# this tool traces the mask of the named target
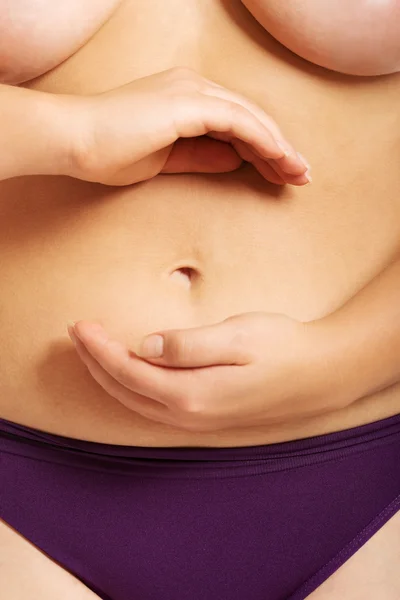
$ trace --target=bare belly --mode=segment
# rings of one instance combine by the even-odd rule
[[[165,20],[150,19],[143,7],[142,23],[124,7],[77,55],[30,86],[56,92],[85,93],[109,88],[146,74],[182,64],[198,69],[202,74],[255,99],[281,123],[286,133],[314,165],[314,184],[304,189],[277,189],[265,183],[250,168],[225,176],[160,176],[147,183],[122,189],[113,189],[62,178],[33,177],[7,181],[0,185],[0,324],[3,342],[0,383],[0,417],[59,434],[108,443],[159,446],[199,445],[232,446],[260,444],[341,429],[388,416],[400,411],[400,388],[392,388],[372,398],[362,399],[346,410],[297,424],[195,435],[145,420],[106,395],[90,378],[73,351],[65,330],[68,320],[98,319],[116,336],[132,346],[144,334],[160,328],[194,326],[218,321],[232,314],[256,310],[284,313],[304,321],[321,317],[341,305],[386,266],[399,249],[400,231],[398,112],[399,76],[364,81],[327,74],[298,60],[275,43],[250,19],[239,24],[215,8],[207,18],[195,20],[204,45],[195,44],[184,35],[186,19],[193,23],[190,11],[168,44],[165,39]]]

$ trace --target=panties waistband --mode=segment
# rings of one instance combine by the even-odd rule
[[[290,441],[257,446],[219,448],[207,447],[146,447],[113,445],[69,438],[45,432],[0,419],[0,452],[6,452],[22,455],[37,460],[74,465],[78,467],[105,470],[127,471],[153,467],[152,474],[156,475],[157,469],[166,476],[169,466],[183,471],[187,469],[193,476],[193,469],[197,466],[202,471],[210,470],[214,472],[231,468],[236,470],[241,467],[246,467],[246,475],[251,467],[254,473],[289,469],[340,458],[355,452],[364,452],[399,439],[400,433],[400,414],[372,423],[337,432]]]

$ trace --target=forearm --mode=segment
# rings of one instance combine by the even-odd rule
[[[66,122],[68,114],[65,104],[60,97],[50,94],[0,84],[0,113],[1,117],[0,132],[0,180],[22,175],[47,174],[51,175],[64,174],[68,171],[68,164],[70,152],[70,128]]]
[[[400,381],[400,257],[340,309],[315,324],[322,327],[325,345],[321,358],[329,372],[327,379],[333,392],[341,404],[351,403],[359,398],[366,396]]]

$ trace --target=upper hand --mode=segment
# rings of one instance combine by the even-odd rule
[[[68,175],[81,179],[111,185],[127,185],[146,180],[160,173],[202,172],[207,173],[229,172],[237,169],[243,160],[252,163],[265,179],[276,184],[304,185],[310,181],[307,171],[308,166],[285,139],[274,121],[259,106],[242,96],[206,79],[188,68],[177,68],[143,78],[110,91],[90,96],[67,96],[62,99],[67,105],[71,130],[71,157]]]
[[[117,341],[109,339],[101,325],[81,321],[69,330],[78,354],[96,381],[112,396],[129,408],[149,419],[191,431],[211,431],[229,428],[246,427],[269,424],[310,416],[336,408],[333,400],[326,391],[329,387],[328,375],[325,370],[323,347],[324,339],[323,332],[313,323],[302,323],[282,315],[262,313],[249,313],[229,318],[219,324],[198,328],[157,332],[158,341],[163,340],[162,357],[159,348],[151,345],[153,336],[146,337],[140,351],[134,353]]]

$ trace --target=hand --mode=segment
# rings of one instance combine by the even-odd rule
[[[276,184],[304,185],[311,180],[307,172],[308,166],[283,137],[274,121],[253,102],[202,77],[190,69],[177,68],[143,78],[108,92],[90,96],[63,97],[72,125],[72,154],[67,175],[109,185],[127,185],[152,178],[160,173],[202,172],[207,173],[229,172],[237,169],[243,160],[252,163],[264,178]]]
[[[330,390],[331,383],[326,368],[329,364],[323,330],[316,322],[302,323],[278,314],[249,313],[229,318],[215,325],[184,330],[171,330],[147,336],[138,352],[134,353],[115,340],[110,340],[101,325],[82,321],[69,328],[70,335],[75,344],[79,356],[95,379],[109,394],[134,411],[149,419],[190,431],[200,432],[265,425],[311,416],[337,408]]]

